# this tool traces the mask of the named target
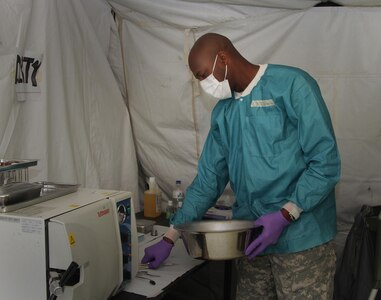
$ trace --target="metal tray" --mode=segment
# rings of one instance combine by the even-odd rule
[[[45,182],[36,182],[31,184],[40,187],[39,192],[33,191],[33,193],[24,192],[20,194],[20,190],[11,195],[8,194],[0,195],[0,199],[5,200],[0,202],[0,213],[4,213],[13,211],[22,208],[36,204],[72,193],[76,192],[78,190],[79,184],[64,184],[49,182]]]
[[[5,207],[11,205],[17,204],[26,200],[24,199],[30,199],[35,198],[40,196],[41,190],[44,185],[37,183],[17,182],[17,183],[6,184],[0,187],[0,203],[1,207]]]
[[[152,220],[142,219],[137,219],[136,221],[137,231],[140,233],[146,234],[152,231],[153,230],[153,226],[157,223],[156,222]]]
[[[17,169],[26,168],[37,165],[38,160],[31,160],[11,159],[7,159],[1,158],[0,161],[0,172]]]

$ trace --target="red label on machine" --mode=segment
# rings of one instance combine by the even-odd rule
[[[99,218],[100,217],[101,217],[108,214],[110,210],[109,209],[105,209],[105,210],[100,211],[97,213]]]

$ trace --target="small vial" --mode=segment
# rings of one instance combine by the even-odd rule
[[[166,219],[168,219],[168,220],[174,215],[175,211],[173,204],[173,201],[172,200],[168,200],[168,204],[166,210]]]

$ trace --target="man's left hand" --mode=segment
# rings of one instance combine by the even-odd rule
[[[272,213],[262,216],[255,221],[255,226],[263,226],[262,233],[252,242],[248,246],[245,251],[245,255],[251,260],[256,256],[263,252],[267,247],[273,244],[276,244],[285,227],[290,223],[283,215],[281,211],[276,212]]]

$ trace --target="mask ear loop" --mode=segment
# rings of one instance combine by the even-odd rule
[[[212,70],[212,75],[214,72],[215,68],[218,56],[218,53],[215,58],[215,59]]]
[[[225,65],[225,76],[224,80],[226,80],[227,76],[227,65]]]

